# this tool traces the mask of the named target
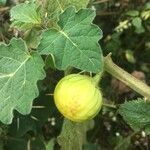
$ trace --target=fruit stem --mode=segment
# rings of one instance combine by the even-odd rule
[[[98,85],[100,81],[102,76],[102,72],[100,72],[96,74],[93,78],[93,79],[95,82],[97,86],[98,86]]]
[[[68,67],[64,72],[64,76],[66,76],[70,74],[73,68],[72,67]]]
[[[121,81],[132,89],[138,93],[142,95],[146,98],[150,100],[150,87],[146,84],[140,80],[139,80],[121,68],[114,63],[111,58],[111,53],[107,55],[104,59],[104,67],[105,71],[106,71],[116,78]]]

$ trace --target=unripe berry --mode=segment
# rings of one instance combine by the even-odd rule
[[[81,122],[86,120],[91,119],[100,111],[102,104],[102,95],[100,91],[97,86],[97,84],[93,78],[84,75],[76,74],[72,74],[67,76],[66,76],[60,80],[56,86],[54,93],[54,98],[56,106],[63,116],[64,116],[69,119],[76,122]]]

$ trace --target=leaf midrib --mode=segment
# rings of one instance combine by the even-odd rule
[[[95,66],[92,60],[86,55],[85,54],[86,53],[83,53],[81,49],[79,48],[77,44],[75,44],[67,34],[61,30],[62,31],[58,31],[67,38],[75,47],[79,50],[80,54],[84,54],[91,63],[92,63],[93,66]]]
[[[9,78],[2,88],[0,89],[0,93],[7,84],[15,75],[19,70],[28,60],[31,56],[28,56],[21,64],[15,71],[16,72],[10,73],[12,74],[8,76],[7,74],[8,78],[9,76]]]

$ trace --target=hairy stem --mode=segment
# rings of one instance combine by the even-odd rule
[[[146,98],[150,100],[150,87],[143,82],[139,80],[121,68],[114,63],[111,58],[111,54],[110,54],[104,58],[104,65],[105,71],[106,71],[116,78],[121,81],[132,89],[138,93],[142,95]]]

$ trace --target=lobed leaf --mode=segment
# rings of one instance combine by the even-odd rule
[[[33,99],[37,97],[39,93],[38,90],[37,85],[37,81],[42,79],[45,77],[45,73],[43,69],[44,63],[41,57],[37,52],[33,52],[29,53],[27,48],[26,45],[23,40],[14,38],[10,41],[10,45],[0,44],[0,113],[1,111],[0,119],[3,123],[8,124],[12,122],[13,115],[13,111],[14,109],[21,113],[22,114],[29,114],[31,110],[32,104]]]
[[[98,43],[98,42],[102,36],[102,31],[95,25],[91,23],[93,20],[95,16],[95,11],[94,11],[90,9],[83,9],[77,12],[76,12],[74,7],[69,7],[66,11],[59,16],[59,19],[58,24],[60,28],[59,30],[54,28],[53,29],[49,29],[43,33],[41,42],[38,47],[37,49],[40,54],[44,54],[47,55],[51,54],[53,55],[55,59],[56,67],[61,70],[65,70],[66,68],[70,66],[83,70],[95,73],[102,71],[103,67],[103,58],[101,49]]]
[[[32,3],[23,3],[19,4],[12,8],[10,12],[11,17],[12,25],[13,26],[19,29],[26,30],[26,29],[30,29],[35,26],[39,25],[41,22],[40,14],[38,13],[36,4]]]

